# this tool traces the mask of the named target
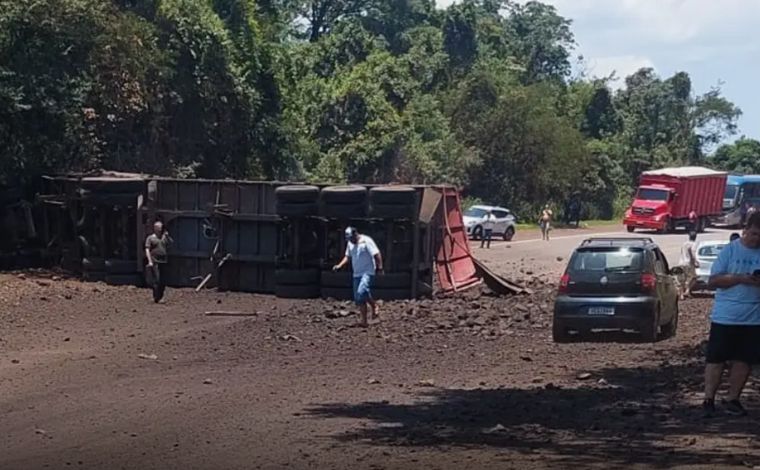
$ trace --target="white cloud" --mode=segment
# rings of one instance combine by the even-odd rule
[[[592,76],[605,76],[614,70],[620,79],[612,85],[618,87],[624,84],[623,78],[642,67],[653,67],[664,77],[678,71],[686,71],[692,76],[695,93],[703,92],[722,80],[725,95],[745,111],[740,124],[744,133],[755,136],[760,132],[760,101],[756,97],[754,77],[760,76],[760,0],[539,0],[556,6],[559,14],[573,21],[572,27],[578,46],[575,52],[583,55],[586,72]],[[445,7],[460,0],[437,0],[438,7]]]
[[[632,74],[642,68],[655,68],[655,64],[648,58],[643,56],[629,55],[623,55],[619,56],[611,56],[588,59],[585,62],[586,71],[590,76],[599,78],[606,77],[614,72],[617,80],[611,84],[614,88],[618,88],[624,85],[624,78]]]

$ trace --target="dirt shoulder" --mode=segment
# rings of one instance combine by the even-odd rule
[[[3,274],[0,278],[0,403],[4,431],[0,437],[0,468],[19,469],[58,468],[195,469],[306,468],[569,468],[742,468],[760,463],[754,420],[722,417],[706,423],[698,411],[702,361],[699,345],[706,331],[705,313],[710,300],[689,300],[683,307],[679,337],[652,345],[591,343],[556,345],[550,341],[551,297],[555,287],[538,277],[534,297],[497,298],[475,291],[454,298],[385,304],[382,324],[367,331],[350,326],[357,320],[351,304],[322,301],[288,301],[260,295],[170,290],[168,305],[152,305],[147,291]],[[754,381],[746,402],[750,410],[760,408]],[[237,311],[251,316],[206,316],[207,311]]]

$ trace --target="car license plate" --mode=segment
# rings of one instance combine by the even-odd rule
[[[615,313],[615,308],[613,307],[590,307],[588,311],[589,316],[590,315],[607,315],[607,316],[616,314]]]

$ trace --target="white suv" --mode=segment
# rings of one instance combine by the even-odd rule
[[[495,237],[501,235],[505,241],[511,241],[515,234],[515,227],[516,219],[509,209],[495,206],[477,205],[471,207],[464,212],[463,217],[463,221],[469,236],[473,239],[481,239],[483,232],[482,224],[484,216],[491,210],[496,218],[496,222],[492,234]]]

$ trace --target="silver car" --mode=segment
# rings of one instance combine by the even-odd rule
[[[483,230],[482,223],[484,217],[490,210],[496,218],[493,230],[493,237],[501,236],[506,241],[511,241],[515,234],[516,219],[509,209],[497,206],[479,205],[471,207],[463,213],[463,221],[469,236],[475,240],[479,240],[483,234]]]
[[[717,259],[718,255],[723,248],[728,245],[729,241],[704,241],[697,244],[696,254],[699,266],[696,270],[696,281],[691,291],[704,291],[708,290],[708,283],[713,262]]]

